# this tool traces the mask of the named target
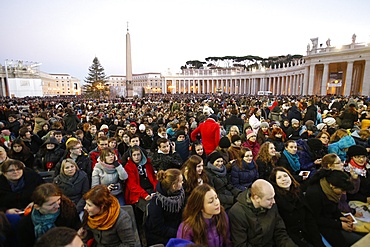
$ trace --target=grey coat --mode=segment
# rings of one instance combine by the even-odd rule
[[[107,230],[100,230],[88,228],[93,234],[94,238],[97,243],[97,247],[126,247],[130,246],[135,247],[135,236],[133,228],[133,223],[128,213],[122,209],[120,209],[120,212],[115,224],[111,228]]]

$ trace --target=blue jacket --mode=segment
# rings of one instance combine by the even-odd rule
[[[255,180],[259,178],[259,175],[256,167],[254,161],[251,162],[253,163],[248,164],[244,161],[242,161],[242,165],[243,169],[240,169],[238,165],[234,162],[232,167],[231,174],[231,182],[233,186],[243,191],[247,189]]]
[[[347,156],[346,151],[343,150],[356,144],[352,136],[346,136],[342,138],[339,141],[328,145],[328,153],[333,153],[337,154],[341,161],[345,161]]]

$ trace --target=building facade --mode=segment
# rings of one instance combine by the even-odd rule
[[[4,66],[0,66],[0,97],[25,97],[29,96],[34,97],[64,95],[80,95],[81,93],[80,80],[68,74],[51,74],[43,72],[39,70],[40,63],[21,61],[6,60]]]
[[[334,94],[346,96],[353,95],[370,95],[370,48],[368,43],[356,43],[355,34],[352,38],[352,43],[338,48],[330,46],[330,39],[326,43],[326,47],[318,46],[318,38],[311,39],[312,43],[307,46],[307,55],[302,59],[294,60],[290,63],[268,68],[260,67],[251,71],[240,68],[214,69],[183,69],[180,73],[173,73],[169,72],[162,74],[162,93],[212,93],[245,94],[255,95],[259,91],[270,91],[275,95],[321,95]]]

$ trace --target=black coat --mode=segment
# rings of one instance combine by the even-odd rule
[[[158,199],[156,194],[151,200],[148,206],[148,216],[146,220],[145,228],[146,232],[146,238],[149,245],[162,244],[166,245],[170,238],[176,238],[177,230],[182,220],[182,213],[185,206],[184,198],[178,197],[178,202],[182,202],[181,209],[177,212],[171,212],[172,207],[170,207],[166,210],[162,204],[162,202]],[[172,196],[163,190],[160,183],[157,183],[156,189],[158,193],[166,197]],[[178,192],[177,196],[180,194]]]
[[[312,211],[320,232],[324,237],[333,247],[340,246],[350,246],[346,241],[341,233],[342,229],[340,218],[342,215],[338,207],[338,203],[329,200],[323,191],[319,182],[315,184],[310,186],[309,186],[305,194],[306,200]]]
[[[31,197],[33,192],[36,187],[44,182],[40,175],[28,168],[25,168],[23,176],[25,185],[23,189],[17,192],[13,192],[7,180],[4,175],[0,175],[0,210],[5,212],[7,209],[12,208],[24,209],[32,200]]]
[[[279,193],[279,191],[275,189],[275,199],[278,209],[280,215],[284,221],[288,234],[297,245],[302,246],[308,246],[305,241],[309,242],[314,246],[325,246],[322,241],[315,220],[311,211],[304,199],[302,195],[295,197],[290,194],[285,194]]]
[[[232,206],[236,201],[238,194],[242,192],[230,183],[226,174],[222,177],[216,174],[210,169],[206,168],[206,172],[208,177],[209,182],[208,182],[215,190],[218,195],[218,197],[222,206],[226,209],[228,209],[232,207]]]

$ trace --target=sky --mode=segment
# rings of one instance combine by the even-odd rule
[[[306,55],[307,46],[311,38],[319,37],[319,44],[330,38],[332,46],[349,44],[354,33],[357,37],[356,42],[370,42],[370,1],[359,0],[229,0],[83,0],[13,0],[1,2],[0,41],[0,64],[4,65],[6,59],[38,62],[42,63],[40,70],[49,73],[67,73],[83,81],[96,55],[105,70],[106,75],[126,75],[126,43],[127,21],[131,38],[131,49],[133,74],[152,72],[178,71],[189,60],[205,61],[205,57],[220,56],[241,56],[252,55],[264,57],[293,54]]]

